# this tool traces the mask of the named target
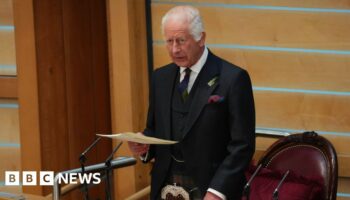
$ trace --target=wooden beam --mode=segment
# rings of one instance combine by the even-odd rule
[[[35,44],[33,0],[14,0],[14,23],[16,27],[15,31],[16,51],[16,62],[18,70],[18,93],[20,109],[19,109],[21,149],[21,166],[22,170],[40,171],[42,162],[40,137],[39,118],[38,82],[37,81],[36,54]],[[40,195],[43,195],[43,187],[39,186],[33,186],[31,187],[24,187],[22,192]]]
[[[110,76],[112,123],[112,128],[115,133],[126,131],[142,131],[145,124],[147,108],[148,94],[147,50],[146,45],[146,32],[145,8],[144,1],[134,0],[109,0],[107,4],[108,15]],[[124,199],[139,190],[145,187],[149,184],[149,165],[137,164],[136,166],[118,170],[115,175],[115,189],[116,199]],[[131,154],[126,144],[119,150],[118,155],[131,155]]]

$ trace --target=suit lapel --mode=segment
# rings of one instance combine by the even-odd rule
[[[200,73],[198,77],[197,76],[198,81],[199,81],[197,90],[196,90],[193,98],[192,105],[189,111],[188,120],[185,126],[183,138],[185,137],[199,116],[202,110],[207,103],[210,96],[215,89],[219,84],[218,83],[218,79],[216,80],[214,84],[211,85],[207,83],[209,82],[215,78],[219,78],[219,76],[221,68],[219,62],[218,62],[216,57],[210,52],[209,52],[207,60]]]
[[[162,100],[158,102],[160,102],[162,107],[163,108],[159,109],[163,111],[163,115],[164,117],[162,118],[164,126],[165,132],[164,132],[166,140],[171,138],[170,132],[171,134],[171,107],[172,97],[174,86],[178,72],[178,67],[174,63],[169,69],[166,75],[163,77],[161,82],[162,84],[160,93],[162,98],[165,98]]]

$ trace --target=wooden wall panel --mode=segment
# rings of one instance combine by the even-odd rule
[[[108,64],[105,6],[103,1],[68,1],[35,1],[34,4],[38,74],[40,110],[40,123],[43,164],[42,169],[58,171],[79,167],[78,159],[81,152],[89,146],[94,139],[97,132],[110,132]],[[104,161],[111,149],[111,141],[104,139],[96,149],[90,153],[87,164]],[[92,196],[103,198],[104,189],[101,187],[93,192]],[[45,188],[45,193],[49,192],[51,188]],[[62,148],[68,144],[69,148]],[[79,197],[74,195],[74,199]]]
[[[345,9],[349,9],[350,5],[348,0],[336,0],[338,1],[330,0],[321,0],[323,1],[315,0],[298,0],[300,1],[290,0],[279,1],[273,0],[248,0],[250,1],[244,0],[154,0],[151,2],[156,3],[168,3],[172,4],[181,3],[189,3],[194,5],[195,7],[197,4],[201,5],[205,3],[209,5],[218,5],[222,7],[228,6],[234,4],[242,5],[261,6],[284,6],[291,7],[312,8],[324,8]]]
[[[0,3],[0,184],[0,191],[7,192],[16,192],[21,191],[21,186],[13,187],[8,187],[4,186],[5,178],[5,171],[12,170],[21,170],[20,155],[19,123],[17,93],[17,82],[15,60],[15,47],[13,25],[13,13],[12,0],[1,0]]]
[[[1,161],[5,161],[7,162],[2,162],[0,166],[0,182],[5,182],[5,171],[19,171],[21,170],[20,157],[20,148],[16,147],[1,147],[0,145],[0,159]]]
[[[350,132],[350,124],[348,123],[350,119],[350,112],[345,108],[349,108],[350,101],[350,97],[346,96],[313,95],[312,94],[294,93],[287,93],[269,92],[255,91],[256,107],[257,113],[256,117],[258,126],[265,127],[285,128],[307,130],[318,130],[334,132]]]
[[[0,97],[5,98],[15,98],[18,96],[17,92],[17,78],[12,76],[4,76],[0,78],[0,86],[1,84],[0,91]]]
[[[0,30],[0,64],[3,65],[14,65],[15,63],[15,49],[14,32],[12,31],[4,30]],[[0,70],[0,75],[8,75],[3,73],[1,67]]]
[[[198,7],[202,13],[205,24],[207,35],[207,42],[210,44],[230,44],[253,45],[262,46],[289,47],[325,49],[350,49],[350,39],[347,34],[350,32],[350,14],[341,14],[323,13],[293,12],[269,10],[239,9],[229,9],[223,12],[223,8],[209,7]],[[159,5],[155,4],[153,7],[153,21],[159,23],[153,23],[153,30],[160,30],[160,24],[161,18],[172,5]],[[153,40],[162,40],[162,36],[160,31],[153,31]]]
[[[348,147],[348,146],[350,142],[350,137],[342,136],[329,135],[325,134],[320,134],[328,140],[334,145],[336,150],[339,155],[345,155],[343,156],[349,155],[350,157],[350,150]],[[257,149],[261,150],[265,150],[274,143],[277,139],[273,138],[269,138],[258,136],[256,140],[257,142]]]
[[[249,71],[254,85],[259,86],[283,88],[300,88],[312,90],[348,91],[350,91],[350,56],[346,55],[324,54],[298,52],[300,53],[250,50],[234,49],[211,48],[213,52],[231,62],[243,67]]]
[[[16,62],[18,66],[18,96],[20,97],[18,100],[21,109],[19,109],[20,134],[21,148],[21,170],[41,171],[41,152],[39,123],[38,106],[37,76],[35,46],[33,12],[33,5],[32,0],[13,0],[14,16],[14,23],[16,27],[15,31],[16,49]],[[29,193],[42,194],[42,187],[38,186],[34,186],[24,189],[24,192]]]
[[[0,65],[0,76],[16,76],[17,74],[17,69],[15,65]]]
[[[18,193],[16,194],[22,193],[22,189],[21,186],[0,186],[0,191],[11,193]]]
[[[345,193],[350,193],[350,187],[348,187],[350,184],[350,178],[340,178],[338,181],[338,192]]]
[[[338,162],[339,166],[338,169],[339,177],[344,177],[349,178],[350,176],[350,155],[348,154],[338,154]]]
[[[146,38],[145,9],[145,5],[137,0],[119,0],[121,1],[108,0],[108,7],[109,47],[110,64],[111,86],[111,96],[113,131],[114,133],[129,131],[137,132],[142,131],[145,125],[147,109],[148,93],[147,55]],[[139,162],[136,166],[118,170],[115,175],[115,195],[116,199],[124,199],[137,191],[145,187],[149,184],[150,176],[149,178],[150,166]],[[123,145],[116,155],[131,155],[127,145]]]
[[[23,170],[52,170],[56,172],[79,167],[78,159],[81,152],[88,147],[95,138],[96,132],[111,133],[108,62],[106,15],[105,2],[97,0],[81,1],[60,0],[48,1],[16,0],[14,4],[15,11],[16,53],[19,75],[19,86],[22,159]],[[111,151],[111,140],[102,140],[95,149],[89,152],[87,165],[103,161]],[[24,187],[24,192],[42,195],[51,192],[51,187],[38,187]],[[104,187],[94,187],[90,192],[90,198],[104,198]],[[70,199],[79,199],[80,194],[78,190]]]
[[[300,88],[312,90],[350,91],[350,56],[344,55],[337,55],[331,54],[327,55],[312,53],[305,53],[277,52],[252,50],[232,49],[214,48],[208,47],[215,54],[247,70],[251,77],[253,85],[258,86],[284,88]],[[155,69],[171,62],[163,44],[157,44],[153,46],[154,63]]]
[[[41,153],[42,159],[41,168],[45,170],[60,171],[70,168],[69,154],[70,152],[67,112],[67,100],[65,74],[65,65],[63,33],[62,26],[63,22],[62,17],[62,1],[53,2],[55,1],[33,1],[35,32],[35,43],[37,63],[38,96],[39,104],[39,113],[40,133]],[[44,193],[49,193],[48,188],[44,188]],[[21,66],[18,67],[20,71]]]
[[[10,106],[12,107],[3,107],[9,105],[8,103],[9,101],[0,100],[0,120],[1,124],[0,129],[0,143],[14,143],[18,144],[20,143],[19,134],[19,128],[18,123],[19,125],[18,107],[15,107],[18,105],[17,102],[11,101]]]
[[[13,13],[12,0],[1,0],[0,7],[0,25],[12,25],[13,23]]]

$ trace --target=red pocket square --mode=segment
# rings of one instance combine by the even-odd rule
[[[209,103],[218,103],[223,101],[224,99],[224,97],[217,95],[213,95],[209,97],[208,102]]]

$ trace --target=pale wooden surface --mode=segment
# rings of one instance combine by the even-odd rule
[[[0,186],[0,190],[1,192],[12,193],[18,193],[16,194],[22,193],[22,187],[20,186]]]
[[[15,170],[16,171],[21,170],[19,141],[19,119],[18,108],[14,107],[13,106],[18,104],[17,97],[17,87],[16,68],[6,67],[10,65],[15,65],[15,51],[14,32],[11,30],[0,30],[0,65],[3,65],[0,68],[0,105],[1,103],[0,109],[0,181],[5,182],[5,171]],[[0,0],[0,26],[13,26],[13,17],[12,0]],[[0,191],[19,192],[21,191],[21,186],[17,186],[11,187],[1,186]]]
[[[111,96],[112,129],[114,133],[129,131],[137,132],[142,131],[144,127],[147,107],[148,93],[148,76],[147,67],[146,40],[144,10],[144,5],[137,0],[121,0],[119,1],[109,0],[107,4],[108,14],[109,43]],[[115,188],[116,199],[124,199],[149,184],[149,166],[138,163],[136,166],[120,169],[115,172]],[[131,154],[126,144],[124,144],[116,155],[131,155]]]
[[[33,4],[32,0],[13,0],[14,18],[16,46],[16,60],[18,72],[18,92],[20,108],[19,113],[20,136],[21,152],[21,166],[22,170],[40,171],[41,169],[40,143],[39,120],[38,94],[37,91],[38,86],[37,83],[36,58],[35,49],[33,14]],[[28,193],[41,195],[43,191],[41,186],[33,186],[24,188],[23,192]]]
[[[350,186],[349,188],[350,182],[350,178],[339,178],[338,181],[338,192],[346,193],[350,193]]]
[[[327,13],[315,12],[316,13],[266,10],[244,9],[237,9],[233,8],[227,9],[211,7],[198,7],[202,14],[206,29],[207,35],[207,43],[212,44],[236,44],[262,46],[285,47],[312,48],[321,49],[342,49],[347,50],[350,46],[350,37],[348,37],[350,30],[350,14]],[[153,37],[154,40],[161,40],[160,24],[161,16],[173,5],[159,4],[152,5]]]
[[[1,0],[0,3],[0,25],[12,25],[13,23],[13,13],[12,4],[12,0]]]
[[[336,150],[339,155],[343,155],[350,154],[349,143],[350,145],[350,138],[348,137],[339,136],[329,135],[322,135],[320,136],[324,137],[331,142],[334,146]],[[257,148],[262,149],[266,149],[272,145],[272,143],[276,141],[278,139],[273,138],[269,138],[263,137],[258,136],[257,138],[256,136]]]
[[[285,0],[281,1],[271,0],[248,0],[250,1],[244,0],[170,0],[168,1],[175,2],[181,2],[202,3],[225,4],[237,4],[244,5],[265,6],[281,6],[296,7],[309,8],[307,7],[314,8],[330,8],[345,9],[349,9],[350,5],[348,0],[336,0],[338,1],[330,0],[321,0],[323,1],[315,0],[297,0],[299,1],[291,0]],[[157,0],[163,2],[165,1],[163,0]]]
[[[126,198],[125,200],[135,200],[148,198],[149,200],[150,192],[151,188],[150,185],[141,190],[136,192],[136,193]]]
[[[235,49],[210,48],[213,53],[247,70],[251,77],[254,86],[259,86],[285,88],[299,88],[313,90],[350,91],[350,55],[341,55],[306,53],[274,52],[268,51],[247,50]],[[153,45],[154,59],[154,66],[157,68],[166,64],[171,63],[164,46],[164,45]]]
[[[0,64],[3,65],[15,65],[15,46],[14,31],[4,30],[0,30]],[[11,70],[12,71],[4,71],[4,70],[0,68],[0,75],[16,75],[15,71]]]
[[[255,91],[254,93],[256,109],[257,126],[262,127],[268,127],[283,128],[301,130],[313,130],[335,132],[341,132],[350,133],[350,115],[349,108],[350,104],[349,97],[343,96],[318,95],[299,93],[291,93],[260,91]]]
[[[133,113],[130,103],[125,105],[126,102],[132,102],[132,93],[130,84],[122,84],[125,82],[127,83],[131,81],[131,68],[129,36],[128,17],[128,6],[126,1],[108,1],[109,21],[109,38],[110,36],[109,47],[110,60],[111,88],[112,130],[115,132],[122,130],[133,130]],[[123,198],[128,194],[135,193],[135,169],[119,169],[114,175],[114,179],[116,183],[114,188],[116,197]],[[131,155],[125,145],[119,149],[119,152],[127,155]],[[123,117],[117,114],[119,113],[124,113]],[[123,49],[117,48],[123,45]],[[119,184],[123,180],[124,180],[124,184]],[[119,23],[122,21],[126,23]],[[122,94],[124,95],[117,95]]]
[[[0,162],[1,160],[0,169],[0,179],[1,181],[5,181],[5,171],[19,171],[21,170],[20,155],[20,149],[16,147],[1,147],[0,150]]]
[[[20,141],[19,136],[19,127],[18,122],[19,124],[18,108],[12,108],[0,107],[0,120],[1,124],[0,129],[0,141],[6,143],[15,143],[19,144]],[[10,100],[0,99],[0,104],[7,105],[16,105],[18,102],[15,100]]]

